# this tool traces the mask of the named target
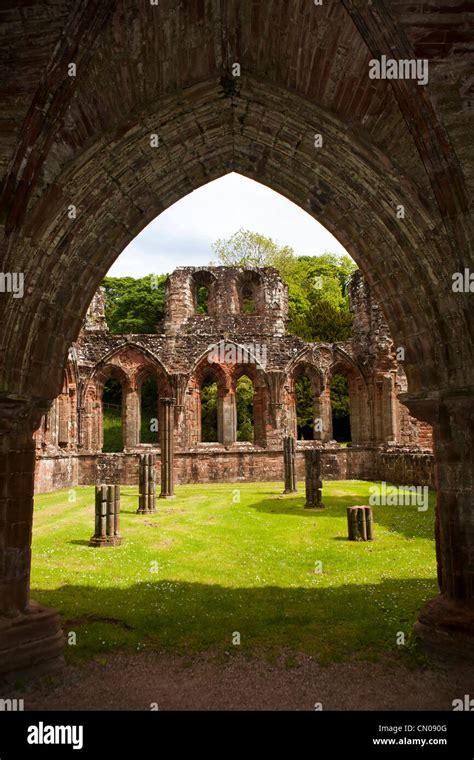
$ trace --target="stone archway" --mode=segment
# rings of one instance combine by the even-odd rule
[[[474,612],[474,405],[474,322],[471,293],[453,294],[452,273],[474,266],[469,246],[472,229],[468,200],[472,175],[461,170],[469,145],[462,76],[466,66],[461,48],[454,66],[449,59],[468,13],[443,14],[454,43],[427,44],[437,22],[436,9],[423,7],[422,22],[417,18],[415,1],[406,13],[402,4],[365,4],[349,0],[317,6],[298,0],[276,0],[270,4],[162,1],[157,7],[124,0],[87,0],[71,14],[70,4],[60,2],[43,15],[41,1],[24,12],[8,2],[3,30],[13,86],[6,95],[9,118],[2,144],[2,272],[23,272],[26,286],[20,306],[11,293],[0,295],[0,463],[1,599],[0,650],[5,672],[60,658],[58,618],[47,610],[29,614],[29,578],[34,460],[33,431],[60,390],[67,353],[98,284],[122,249],[152,218],[188,192],[233,170],[262,182],[301,206],[332,231],[360,266],[384,312],[396,345],[404,346],[408,391],[404,400],[412,413],[433,425],[437,468],[438,507],[437,538],[441,598],[422,617],[431,637],[455,613],[459,630],[472,637]],[[367,62],[383,53],[400,59],[424,54],[433,65],[429,84],[422,89],[415,81],[370,80]],[[447,81],[460,92],[457,102],[442,97]],[[33,65],[24,50],[36,47]],[[231,75],[238,61],[240,77]],[[22,35],[11,34],[20,23]],[[67,71],[73,61],[75,76]]]
[[[328,428],[323,409],[322,398],[322,374],[319,367],[311,362],[309,356],[304,356],[298,359],[293,363],[290,374],[291,409],[292,409],[291,415],[293,419],[292,425],[295,436],[298,440],[298,427],[297,420],[298,414],[297,391],[297,384],[303,377],[309,384],[313,401],[313,405],[311,426],[313,431],[312,434],[312,440],[325,440],[324,430]]]
[[[194,367],[189,384],[190,396],[190,415],[192,422],[187,433],[190,445],[197,445],[203,441],[202,428],[201,388],[206,380],[215,383],[217,392],[216,427],[217,442],[227,445],[233,442],[235,435],[235,423],[231,391],[230,375],[227,367],[209,360],[209,352],[200,358]]]

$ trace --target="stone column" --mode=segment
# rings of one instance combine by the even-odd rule
[[[398,404],[396,396],[396,376],[395,372],[392,372],[387,382],[389,393],[389,404],[388,408],[389,422],[389,441],[395,444],[399,441],[400,436],[399,429],[399,423]]]
[[[369,445],[372,439],[372,419],[371,421],[372,408],[369,402],[369,394],[367,385],[361,377],[356,376],[354,379],[352,392],[350,400],[351,412],[351,437],[353,445]]]
[[[218,393],[218,441],[226,446],[230,445],[236,441],[236,412],[235,397],[234,393],[226,392],[224,396]]]
[[[430,423],[433,427],[437,500],[435,534],[440,595],[429,602],[421,611],[415,630],[429,652],[436,654],[441,653],[443,658],[453,654],[474,661],[474,397],[462,394],[442,399],[411,399],[403,395],[399,398],[415,417]],[[429,520],[430,509],[425,514]]]
[[[309,449],[304,452],[305,458],[305,476],[306,498],[305,508],[323,508],[321,493],[322,486],[321,473],[321,451],[314,449]]]
[[[323,443],[332,440],[333,431],[332,428],[332,412],[331,405],[330,386],[328,385],[321,393],[319,397],[319,412],[322,422],[322,431],[320,439]]]
[[[161,462],[161,490],[159,498],[174,498],[174,406],[177,399],[171,398],[160,398],[160,422],[159,426],[160,432]]]
[[[372,541],[374,536],[373,531],[373,518],[372,507],[364,505],[362,506],[355,506],[347,507],[348,533],[348,539],[352,541],[356,541],[360,540],[365,541]]]
[[[115,485],[102,484],[96,485],[95,500],[95,531],[90,540],[90,545],[95,547],[114,546],[120,545],[122,541],[119,528],[120,518],[120,485]]]
[[[140,395],[137,389],[124,389],[123,390],[124,397],[123,402],[122,427],[122,438],[124,450],[136,448],[139,443],[140,409]]]
[[[21,674],[50,672],[63,666],[63,637],[58,616],[55,610],[38,606],[29,599],[30,585],[31,548],[35,454],[33,433],[49,406],[48,402],[19,401],[0,396],[0,680]]]
[[[374,441],[375,445],[380,446],[386,444],[385,433],[385,420],[384,387],[385,385],[384,378],[377,375],[375,375],[372,382],[374,404],[373,409]]]
[[[70,442],[69,427],[70,412],[69,403],[69,396],[63,393],[57,398],[56,402],[58,405],[58,445],[68,446]]]
[[[270,448],[279,446],[282,440],[284,411],[284,400],[288,406],[288,401],[285,394],[285,383],[287,380],[287,373],[279,370],[269,370],[266,374],[266,380],[268,387],[268,411],[266,417],[269,424],[266,435],[267,443]]]
[[[254,426],[254,444],[264,447],[266,446],[266,423],[265,425],[266,415],[267,398],[266,387],[259,376],[254,388],[253,410]]]
[[[378,423],[377,445],[386,445],[395,444],[397,440],[397,411],[394,379],[392,374],[384,374],[378,376],[375,387],[378,392],[376,398],[376,407],[375,416]]]
[[[139,505],[137,513],[142,514],[146,514],[156,512],[156,507],[155,503],[156,495],[156,454],[147,453],[139,456]]]
[[[369,422],[368,428],[367,430],[368,434],[368,438],[367,443],[370,445],[376,445],[376,433],[375,410],[375,406],[373,390],[373,386],[372,384],[368,387],[367,410],[367,414]]]
[[[324,423],[322,411],[321,397],[319,394],[315,394],[313,401],[313,439],[319,441],[323,442],[324,432]]]
[[[284,473],[285,481],[285,488],[284,493],[297,493],[295,459],[296,455],[295,450],[295,437],[287,436],[283,438]]]
[[[174,418],[175,428],[175,443],[179,450],[187,447],[187,430],[189,426],[189,413],[187,408],[189,401],[189,397],[187,391],[189,379],[189,374],[179,372],[170,374],[170,380],[172,391],[172,395],[176,398],[176,402]]]

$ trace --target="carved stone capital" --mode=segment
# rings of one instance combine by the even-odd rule
[[[183,407],[185,402],[185,395],[188,384],[189,378],[188,374],[184,373],[174,373],[170,375],[170,381],[172,389],[173,394],[176,399],[176,405],[179,407]]]
[[[278,370],[270,370],[266,373],[266,377],[270,394],[270,404],[280,406],[282,402],[281,398],[287,375],[285,372]]]

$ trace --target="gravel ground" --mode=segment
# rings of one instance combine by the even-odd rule
[[[324,710],[452,710],[452,700],[474,692],[474,668],[457,666],[446,670],[414,670],[377,663],[351,663],[322,666],[306,656],[293,655],[291,668],[286,657],[272,664],[258,659],[247,659],[240,655],[229,656],[223,662],[210,655],[202,655],[191,658],[160,654],[142,653],[137,655],[119,654],[109,657],[101,664],[95,660],[82,667],[69,667],[62,676],[15,696],[25,698],[25,710],[148,710],[153,702],[162,710],[315,710],[315,703],[321,703]]]

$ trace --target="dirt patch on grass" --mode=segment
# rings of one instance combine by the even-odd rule
[[[314,710],[317,702],[326,710],[452,710],[452,701],[471,691],[474,680],[474,668],[456,666],[448,670],[411,670],[404,667],[365,662],[324,665],[317,664],[311,657],[288,653],[273,663],[236,654],[221,658],[211,655],[184,657],[161,654],[144,653],[140,654],[118,654],[91,662],[82,667],[70,667],[53,681],[44,682],[17,694],[25,700],[25,710],[149,710],[152,703],[157,703],[160,710]]]
[[[164,538],[159,542],[155,544],[154,543],[154,548],[159,549],[164,549],[169,548],[175,543],[175,539]]]

